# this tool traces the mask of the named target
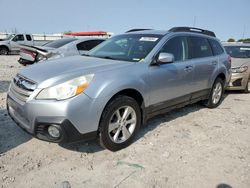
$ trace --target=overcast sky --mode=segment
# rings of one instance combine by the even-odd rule
[[[12,31],[16,28],[18,32],[35,33],[60,33],[66,31],[108,31],[117,34],[121,33],[132,28],[170,29],[175,26],[193,26],[213,30],[221,40],[226,40],[231,37],[237,39],[244,37],[250,39],[250,0],[212,0],[208,1],[200,0],[107,0],[103,1],[99,0],[25,0],[0,0],[0,32]]]

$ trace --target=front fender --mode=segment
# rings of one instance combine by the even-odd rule
[[[145,80],[143,76],[136,76],[136,75],[132,73],[128,73],[127,75],[122,75],[124,74],[112,76],[113,75],[104,75],[106,76],[97,75],[91,83],[89,87],[85,90],[85,94],[94,99],[99,98],[103,98],[110,100],[114,95],[123,90],[128,89],[133,89],[139,92],[143,97],[145,105],[148,103],[148,98],[149,98],[146,94],[149,88],[147,87],[149,87]]]

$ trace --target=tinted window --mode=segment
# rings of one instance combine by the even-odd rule
[[[33,40],[32,39],[30,35],[26,35],[26,39],[29,41]]]
[[[144,60],[144,59],[159,41],[160,41],[161,35],[141,34],[123,34],[125,35],[120,35],[109,39],[99,45],[88,53],[89,56],[92,56],[102,58],[107,58],[120,60],[138,62]]]
[[[188,45],[187,38],[185,37],[176,37],[171,39],[165,44],[160,52],[170,53],[174,55],[175,61],[183,61],[189,58]]]
[[[78,40],[74,38],[70,38],[68,39],[60,39],[46,43],[44,46],[54,48],[58,48],[63,46],[73,41]]]
[[[226,51],[231,57],[236,58],[250,58],[250,46],[225,46]]]
[[[213,54],[215,55],[219,55],[223,53],[224,51],[222,47],[221,46],[218,41],[210,39],[209,40],[210,44],[212,48]]]
[[[89,41],[85,41],[78,44],[77,43],[77,48],[78,50],[87,51],[91,50],[93,48],[105,40],[91,40]]]
[[[199,58],[213,56],[213,54],[211,48],[207,39],[206,38],[198,37],[190,37],[191,46],[192,52],[192,58]]]
[[[13,39],[13,41],[24,41],[24,36],[22,35],[16,35]]]

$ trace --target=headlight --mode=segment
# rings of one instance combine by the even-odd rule
[[[90,74],[88,75],[82,76],[63,83],[55,86],[43,89],[37,96],[36,99],[51,99],[62,100],[70,98],[80,94],[81,93],[86,89],[93,78],[94,76],[94,74]]]
[[[232,73],[242,73],[248,70],[248,66],[241,66],[243,67],[238,67],[230,69],[232,70]]]

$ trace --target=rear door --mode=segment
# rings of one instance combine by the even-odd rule
[[[210,79],[212,79],[213,72],[215,71],[218,63],[218,59],[216,59],[213,55],[213,53],[210,45],[208,39],[204,37],[194,36],[190,36],[189,38],[190,48],[192,49],[191,53],[191,57],[193,61],[194,67],[193,93],[194,92],[193,98],[197,98],[201,96],[206,95],[209,90],[210,86]]]
[[[190,53],[189,52],[188,41],[187,37],[183,36],[177,36],[167,41],[158,54],[162,52],[169,53],[173,54],[175,59],[174,63],[160,65],[156,66],[150,66],[149,69],[150,98],[151,107],[155,107],[155,110],[162,108],[168,107],[176,104],[184,102],[189,100],[191,96],[190,93],[192,92],[193,70],[193,64],[191,60],[189,60]]]
[[[20,47],[18,46],[25,44],[25,39],[23,34],[17,34],[10,42],[11,47],[12,51],[19,51]]]

